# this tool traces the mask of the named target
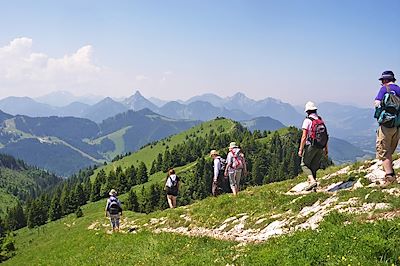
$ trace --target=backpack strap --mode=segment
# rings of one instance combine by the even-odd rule
[[[390,85],[385,85],[387,93],[390,93],[391,91],[391,90],[389,86]]]

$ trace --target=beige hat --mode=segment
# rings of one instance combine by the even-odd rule
[[[305,106],[305,112],[315,110],[317,110],[317,108],[315,104],[313,102],[309,101],[308,101]]]
[[[111,191],[109,193],[110,196],[114,196],[117,195],[117,191],[115,189],[111,189]]]
[[[239,146],[235,143],[237,142],[231,142],[229,145],[230,150],[231,149],[236,148]]]
[[[210,156],[215,155],[219,155],[217,151],[215,150],[211,150],[210,155]]]

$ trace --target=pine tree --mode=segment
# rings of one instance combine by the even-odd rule
[[[17,230],[26,226],[26,220],[24,212],[21,204],[20,201],[17,201],[17,205],[8,210],[6,221],[5,219],[5,226],[7,229],[12,231]]]
[[[157,157],[156,168],[156,172],[162,171],[163,167],[162,168],[163,164],[163,157],[161,153],[159,153]]]
[[[121,194],[125,193],[127,192],[129,188],[128,187],[128,182],[125,173],[121,171],[121,172],[118,173],[117,178],[117,186],[116,188],[118,193]]]
[[[74,196],[77,197],[77,206],[82,206],[86,204],[86,197],[85,192],[81,183],[79,182],[78,182],[75,187],[74,192]]]
[[[94,202],[100,200],[102,198],[100,192],[101,194],[101,182],[98,174],[94,181],[92,185],[90,199],[91,202]]]
[[[137,173],[136,169],[133,164],[131,167],[127,168],[126,173],[128,188],[129,189],[137,184]]]
[[[64,184],[61,194],[60,201],[62,212],[63,215],[66,215],[72,212],[74,210],[72,209],[71,211],[70,193],[70,189],[68,185],[69,184]]]
[[[167,172],[172,166],[172,161],[171,154],[169,150],[170,149],[166,149],[164,153],[163,160],[162,170],[163,172]]]
[[[148,181],[148,177],[147,170],[146,166],[144,162],[140,162],[139,166],[138,167],[137,174],[138,184],[142,184],[147,182]]]
[[[62,216],[62,209],[60,203],[60,197],[56,192],[53,196],[49,210],[49,218],[52,222],[53,221],[60,219]]]
[[[131,189],[128,194],[127,203],[126,205],[127,209],[132,211],[139,212],[139,205],[137,196],[133,189]]]
[[[157,172],[156,165],[156,160],[153,160],[149,174],[152,175]]]
[[[41,201],[40,199],[36,199],[35,201],[34,199],[30,205],[30,209],[28,213],[27,222],[28,227],[31,228],[45,224],[47,220],[47,213],[45,213],[45,209],[41,206]]]

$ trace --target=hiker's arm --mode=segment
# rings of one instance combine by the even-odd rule
[[[381,102],[380,100],[375,100],[374,103],[374,107],[376,108],[380,106]]]
[[[226,165],[224,173],[224,176],[228,176],[228,170],[231,166],[232,165],[231,162],[228,162]]]
[[[301,140],[298,153],[298,156],[302,157],[303,154],[303,150],[306,142],[307,136],[307,129],[303,129],[302,134]]]
[[[247,169],[247,165],[245,157],[243,155],[243,167],[244,175],[247,176],[248,174]]]
[[[218,174],[219,174],[220,164],[219,160],[215,159],[214,162],[214,172],[213,181],[216,182],[217,182]]]
[[[324,149],[324,152],[325,156],[328,156],[328,143],[327,143]]]

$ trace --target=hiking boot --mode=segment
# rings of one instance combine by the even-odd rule
[[[384,178],[384,183],[380,186],[382,187],[386,187],[392,184],[398,183],[397,182],[397,180],[395,175],[393,174],[386,174]]]

